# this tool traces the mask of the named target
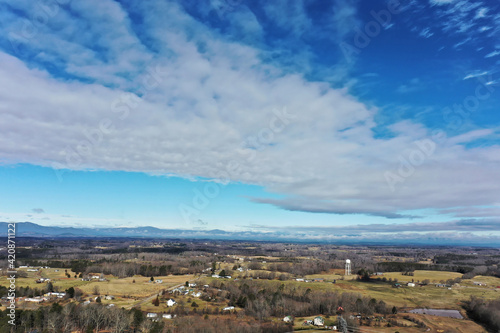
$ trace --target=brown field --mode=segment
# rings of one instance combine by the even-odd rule
[[[158,284],[150,281],[150,278],[139,276],[124,278],[119,279],[115,277],[107,276],[108,281],[100,282],[89,282],[79,288],[85,293],[92,294],[95,286],[99,287],[100,294],[105,295],[109,295],[131,297],[129,296],[138,297],[145,297],[159,292],[164,289],[180,284],[193,279],[193,275],[187,275],[175,276],[172,275],[168,276],[163,276],[155,277],[155,279],[162,279],[164,283]],[[137,281],[133,284],[133,280]]]
[[[439,333],[444,332],[473,333],[486,333],[487,331],[481,326],[470,320],[460,319],[456,319],[444,317],[440,317],[428,315],[408,314],[400,314],[397,316],[409,315],[412,317],[424,322],[431,330],[427,332],[437,332]],[[406,328],[399,331],[406,332]],[[424,330],[420,330],[421,333]]]
[[[416,270],[414,273],[414,276],[409,276],[403,275],[399,272],[390,272],[384,273],[381,277],[396,279],[401,282],[421,281],[428,279],[433,283],[438,283],[443,280],[445,281],[449,279],[461,278],[463,274],[455,272],[437,271]]]

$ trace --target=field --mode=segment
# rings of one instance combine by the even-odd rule
[[[150,282],[150,278],[139,276],[124,278],[118,278],[111,276],[105,276],[108,281],[83,281],[79,278],[74,278],[74,273],[68,270],[72,278],[68,278],[65,274],[65,269],[59,268],[52,268],[48,269],[43,269],[38,272],[27,272],[26,269],[18,269],[26,272],[29,276],[25,278],[16,278],[16,287],[26,287],[44,289],[47,283],[37,283],[34,281],[40,277],[50,278],[53,285],[56,289],[63,291],[71,287],[79,288],[86,294],[92,295],[96,286],[98,288],[101,295],[110,295],[128,298],[133,297],[139,298],[149,296],[168,288],[176,285],[183,284],[187,281],[193,279],[193,275],[167,276],[159,276],[154,279],[162,279],[164,283],[158,283]],[[0,286],[8,286],[9,282],[5,276],[0,276]]]
[[[80,287],[91,282],[83,281],[79,278],[74,278],[74,273],[68,270],[72,278],[68,278],[65,274],[65,269],[61,268],[52,268],[48,269],[42,269],[38,272],[29,272],[25,269],[18,269],[19,271],[23,271],[27,273],[29,277],[23,278],[16,278],[16,287],[26,287],[42,289],[45,287],[45,283],[38,283],[34,282],[41,277],[50,278],[54,286],[58,286],[62,291],[70,287]],[[7,278],[4,276],[0,276],[0,286],[7,286],[8,284]]]
[[[155,279],[163,279],[163,284],[151,282],[149,278],[137,276],[125,278],[118,278],[109,276],[105,276],[108,281],[100,282],[89,282],[79,288],[86,293],[91,294],[96,286],[99,288],[100,294],[105,295],[110,295],[130,297],[130,296],[139,297],[145,297],[158,292],[162,290],[179,284],[183,284],[187,281],[193,279],[193,275],[187,275],[183,276],[163,276],[155,277]]]
[[[396,279],[401,282],[421,281],[428,279],[432,283],[438,283],[441,281],[445,281],[449,279],[461,278],[462,274],[461,273],[441,271],[437,271],[415,270],[413,276],[409,276],[403,275],[399,272],[390,272],[384,273],[381,277]]]
[[[390,283],[374,282],[365,282],[353,280],[339,280],[334,284],[330,282],[299,282],[294,280],[284,281],[266,281],[264,283],[277,287],[282,283],[288,286],[307,288],[314,290],[328,290],[341,292],[346,291],[358,293],[384,301],[389,304],[399,307],[417,308],[422,307],[444,309],[461,309],[461,301],[467,300],[472,296],[476,296],[486,300],[498,299],[500,296],[500,289],[480,287],[466,287],[468,286],[454,287],[451,289],[438,287],[431,285],[420,287],[408,287],[394,288]],[[308,276],[310,277],[320,277],[330,281],[337,275],[320,274]],[[451,272],[440,272],[440,277],[447,277],[449,278],[459,273]],[[500,286],[500,279],[492,277],[487,278],[493,285],[495,281]],[[471,280],[464,280],[464,284],[472,284]],[[428,277],[428,273],[424,272],[419,276]],[[217,279],[208,278],[206,283]]]

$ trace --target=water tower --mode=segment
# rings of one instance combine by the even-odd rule
[[[346,259],[345,268],[345,275],[351,275],[351,261],[350,259]]]

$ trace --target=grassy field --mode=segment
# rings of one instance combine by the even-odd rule
[[[435,271],[417,270],[414,272],[414,276],[409,276],[403,275],[399,272],[390,272],[384,273],[381,277],[396,279],[401,282],[411,282],[412,280],[417,281],[422,281],[427,279],[431,281],[431,283],[438,283],[443,280],[445,281],[449,279],[461,278],[462,274],[457,272]]]
[[[163,283],[159,284],[159,283],[150,282],[150,278],[139,276],[124,278],[119,278],[107,276],[108,281],[100,282],[89,282],[79,288],[85,293],[92,294],[96,286],[98,287],[101,295],[111,295],[124,297],[145,297],[158,292],[162,290],[182,283],[193,278],[193,275],[182,275],[180,276],[159,276],[154,279],[162,279]]]
[[[454,287],[450,290],[447,288],[441,288],[431,285],[420,287],[409,287],[393,288],[391,284],[378,282],[364,282],[353,280],[337,280],[336,284],[329,282],[299,282],[294,280],[284,281],[285,282],[277,281],[260,280],[260,282],[272,288],[278,288],[281,283],[284,283],[288,287],[296,287],[305,289],[309,288],[313,290],[326,290],[342,292],[352,292],[382,300],[392,306],[416,308],[422,307],[444,309],[461,309],[461,301],[467,300],[472,296],[476,296],[485,299],[496,299],[500,297],[500,289],[489,288],[459,287]],[[207,278],[206,283],[217,279]],[[452,276],[457,273],[449,272],[448,276]],[[468,283],[469,279],[464,282]]]
[[[59,268],[52,268],[48,269],[42,269],[38,272],[29,272],[25,269],[19,269],[19,271],[25,271],[29,276],[25,278],[16,278],[16,287],[24,287],[37,288],[41,289],[45,288],[46,283],[39,283],[34,282],[41,277],[50,278],[53,285],[59,287],[61,291],[71,287],[80,287],[90,283],[91,282],[86,281],[82,281],[78,278],[74,278],[74,273],[68,270],[72,278],[67,278],[64,269]],[[0,285],[7,286],[8,284],[7,278],[4,276],[0,276]],[[57,273],[56,270],[60,270]]]
[[[474,286],[473,282],[478,282],[487,284],[486,285],[486,287],[493,288],[497,288],[495,287],[500,286],[500,278],[498,278],[490,276],[477,276],[472,279],[468,280],[464,280],[462,283],[463,285]]]
[[[470,320],[457,319],[427,315],[407,314],[399,314],[398,317],[402,317],[404,315],[408,315],[425,323],[430,330],[429,332],[435,332],[439,333],[444,332],[471,333],[487,333],[487,331],[481,326]],[[393,332],[397,330],[393,326],[392,331],[381,331],[384,332]],[[404,329],[399,329],[400,332],[407,332],[406,328],[402,328]],[[420,330],[421,333],[424,330]]]
[[[92,295],[96,285],[101,295],[111,295],[123,297],[145,297],[158,292],[162,290],[185,282],[193,279],[193,275],[167,276],[163,276],[155,277],[155,279],[162,279],[163,283],[159,284],[150,282],[150,278],[138,276],[120,279],[112,276],[106,276],[108,281],[98,282],[100,281],[83,281],[79,278],[74,278],[74,273],[68,270],[72,278],[68,278],[65,274],[65,270],[60,268],[52,268],[48,269],[43,269],[38,272],[26,272],[29,277],[16,279],[16,287],[27,287],[43,289],[47,283],[37,283],[35,282],[39,277],[50,278],[53,286],[62,291],[72,287],[77,287],[87,294]],[[0,279],[0,285],[4,286],[8,286],[7,277],[3,276]],[[26,269],[20,269],[20,271],[26,271]]]

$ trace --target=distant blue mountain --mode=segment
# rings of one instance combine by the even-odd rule
[[[152,238],[187,239],[196,239],[262,241],[308,243],[353,244],[376,245],[438,245],[499,247],[495,240],[486,243],[483,239],[471,239],[466,242],[449,238],[438,237],[434,235],[423,235],[410,241],[406,239],[399,239],[395,236],[391,237],[385,237],[369,236],[358,233],[354,233],[337,238],[333,234],[325,233],[319,235],[312,233],[295,234],[286,230],[267,232],[247,231],[233,232],[216,229],[163,229],[149,226],[139,227],[92,228],[76,227],[43,226],[31,222],[16,222],[16,237],[68,238],[105,237]],[[0,237],[6,237],[9,223],[0,221]]]

